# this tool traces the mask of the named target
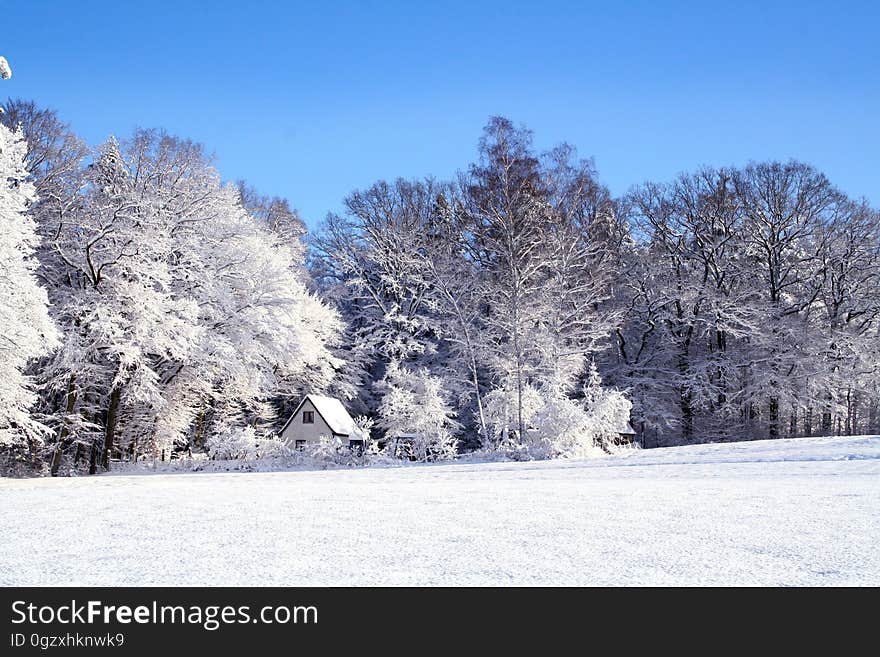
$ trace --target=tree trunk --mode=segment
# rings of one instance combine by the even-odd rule
[[[61,464],[63,451],[59,442],[54,450],[51,465],[51,476],[56,477]]]
[[[779,437],[779,401],[777,397],[771,397],[769,401],[769,438],[774,439]]]
[[[40,466],[40,460],[37,448],[37,441],[35,440],[28,439],[28,449],[31,461],[31,467],[35,472],[41,469]]]
[[[77,396],[75,385],[75,376],[71,376],[68,384],[66,396],[65,419],[60,430],[58,439],[59,443],[65,439],[69,432],[69,427],[67,421],[67,417],[73,413]]]
[[[67,389],[66,398],[65,417],[59,433],[55,451],[53,457],[51,468],[51,476],[56,477],[61,462],[63,449],[63,444],[69,432],[68,422],[67,418],[73,413],[76,401],[75,376],[71,376]]]
[[[682,416],[682,428],[683,442],[688,443],[691,441],[693,434],[693,412],[691,395],[683,387],[680,393],[680,405]]]
[[[682,435],[684,443],[689,443],[693,435],[693,422],[694,416],[692,402],[692,396],[688,386],[687,379],[689,367],[686,353],[680,353],[678,361],[678,368],[683,382],[679,386],[679,398],[680,410],[682,418]]]
[[[846,414],[843,425],[844,425],[843,432],[844,435],[853,435],[853,408],[852,389],[847,387],[846,398]]]
[[[829,410],[822,413],[822,420],[821,425],[822,435],[826,436],[831,435],[832,427],[832,414]]]
[[[517,397],[517,408],[518,440],[522,443],[524,438],[523,403],[522,366],[522,360],[519,342],[518,309],[518,297],[514,294],[513,315],[513,340],[516,363]]]
[[[522,394],[522,379],[521,370],[518,364],[517,373],[517,391],[518,401],[517,405],[518,421],[518,440],[522,443],[524,439],[523,407]]]
[[[194,443],[197,447],[201,448],[203,445],[203,438],[204,422],[206,411],[207,410],[203,409],[198,414],[196,434]]]
[[[121,387],[116,385],[111,392],[107,415],[106,423],[104,447],[102,459],[102,467],[106,470],[110,470],[110,462],[111,452],[113,448],[115,432],[118,418],[118,412],[121,394]]]
[[[475,394],[478,413],[479,428],[481,443],[481,447],[485,448],[488,447],[488,430],[486,424],[485,416],[479,388],[479,384],[478,373],[476,365],[476,361],[472,358],[471,366],[472,380],[474,387]]]

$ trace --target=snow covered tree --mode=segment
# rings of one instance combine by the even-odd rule
[[[356,191],[345,199],[347,211],[344,216],[330,215],[315,240],[312,273],[325,296],[337,304],[347,323],[349,341],[343,358],[355,369],[348,375],[361,382],[356,409],[365,413],[379,401],[373,396],[370,384],[381,379],[388,364],[397,359],[415,367],[432,367],[437,354],[438,330],[428,293],[430,284],[424,276],[424,252],[435,199],[441,188],[431,181],[413,182],[398,180],[393,183],[379,182],[364,191]]]
[[[525,388],[523,411],[527,427],[525,432],[517,434],[515,412],[518,395],[513,385],[495,390],[486,396],[486,415],[496,441],[495,449],[503,451],[519,459],[576,458],[590,457],[607,451],[618,442],[620,431],[628,426],[632,405],[621,391],[604,387],[595,365],[591,362],[580,397],[572,398],[555,389],[538,390],[530,385]]]
[[[427,236],[418,252],[421,272],[426,282],[426,301],[431,310],[444,359],[443,372],[447,387],[455,394],[459,419],[468,414],[476,430],[477,440],[471,441],[474,446],[488,445],[490,440],[482,399],[488,373],[483,365],[489,354],[484,339],[485,317],[480,276],[480,271],[471,260],[461,255],[467,250],[466,227],[462,215],[455,207],[461,205],[453,188],[438,193],[428,224],[422,233]]]
[[[619,441],[621,432],[629,427],[632,404],[621,391],[604,385],[594,362],[589,365],[588,377],[583,390],[583,406],[588,424],[587,432],[580,434],[588,439],[575,442],[570,448],[572,454],[599,446],[605,449]]]
[[[545,154],[542,163],[542,174],[548,194],[547,216],[543,224],[544,238],[550,255],[543,295],[545,333],[539,382],[555,396],[570,394],[584,374],[588,360],[608,347],[608,337],[620,318],[620,313],[604,303],[611,295],[612,284],[617,275],[615,258],[620,229],[618,216],[607,189],[598,182],[598,176],[592,161],[577,160],[574,148],[564,144]]]
[[[851,429],[863,393],[855,381],[874,369],[855,355],[872,352],[863,342],[876,328],[876,295],[871,292],[877,275],[876,213],[866,206],[848,200],[814,169],[798,162],[754,164],[739,170],[703,170],[665,185],[646,184],[627,197],[625,205],[635,239],[621,251],[625,263],[612,301],[625,315],[615,332],[616,354],[604,364],[611,381],[632,393],[640,423],[673,441],[790,436]]]
[[[107,467],[114,456],[162,455],[176,445],[204,446],[205,437],[234,425],[270,423],[276,419],[272,399],[326,387],[338,364],[328,350],[341,329],[335,313],[306,289],[300,250],[280,238],[266,223],[248,214],[236,187],[224,185],[199,146],[155,131],[140,131],[122,146],[111,140],[101,148],[87,174],[80,201],[60,225],[53,243],[76,285],[58,309],[66,327],[64,347],[45,369],[46,382],[60,394],[68,390],[61,432],[69,440],[77,423],[88,431],[77,441],[100,445],[100,463]],[[97,420],[83,424],[78,418]]]
[[[539,158],[532,151],[530,131],[516,128],[507,119],[495,117],[486,128],[480,144],[481,159],[460,181],[468,261],[473,262],[480,282],[480,300],[485,316],[481,352],[495,377],[495,384],[516,389],[516,431],[522,439],[529,424],[524,409],[526,391],[530,385],[552,396],[563,396],[574,391],[589,356],[605,348],[615,320],[615,311],[600,304],[610,295],[613,250],[608,248],[609,226],[616,222],[609,192],[597,182],[592,163],[576,160],[574,149],[564,145]]]
[[[267,229],[277,236],[279,243],[287,248],[291,254],[291,261],[298,269],[302,275],[306,276],[305,264],[307,252],[305,241],[307,230],[304,222],[296,209],[292,208],[288,200],[280,197],[270,197],[259,194],[255,189],[243,181],[239,181],[237,185],[242,205],[248,213],[252,217],[263,227]]]
[[[835,221],[824,228],[827,234],[825,239],[819,240],[823,274],[821,290],[815,304],[805,310],[805,322],[809,323],[813,339],[810,350],[819,357],[812,369],[822,375],[810,377],[798,408],[793,408],[794,422],[801,417],[804,435],[812,435],[820,418],[813,416],[812,409],[825,407],[825,413],[832,411],[837,419],[832,431],[845,434],[876,431],[878,397],[876,392],[880,369],[877,334],[880,321],[880,212],[873,210],[864,202],[848,202],[843,204]],[[829,431],[827,415],[823,414],[822,422],[825,432]]]
[[[80,206],[84,181],[83,161],[90,150],[53,111],[42,108],[29,101],[10,99],[5,104],[6,112],[0,115],[0,122],[12,130],[21,129],[27,143],[25,162],[29,179],[34,185],[38,197],[28,205],[28,214],[35,223],[40,242],[33,253],[40,264],[36,274],[49,295],[51,317],[67,337],[68,323],[63,313],[82,282],[59,255],[55,242],[63,228]],[[83,371],[79,386],[74,378],[57,387],[41,385],[39,408],[47,425],[57,430],[56,444],[71,445],[79,435],[85,436],[97,428],[92,419],[73,413],[73,404],[84,383],[90,380],[89,373]],[[44,360],[30,366],[37,381],[43,385],[49,377]],[[56,449],[52,463],[52,471],[56,473],[61,453]]]
[[[464,204],[472,239],[470,255],[482,272],[483,298],[491,318],[486,328],[492,355],[492,366],[502,379],[511,381],[516,392],[516,430],[521,437],[528,426],[524,411],[524,394],[530,378],[541,364],[539,350],[544,338],[543,303],[544,286],[552,257],[545,247],[543,216],[546,200],[537,159],[531,151],[531,133],[524,129],[516,129],[509,120],[495,116],[485,129],[480,142],[480,162],[472,167],[461,185],[465,189]]]
[[[14,133],[0,124],[0,263],[0,324],[3,328],[0,338],[0,443],[12,455],[15,448],[25,446],[33,449],[46,433],[46,428],[31,417],[30,410],[36,399],[31,381],[25,372],[28,362],[49,353],[58,343],[57,331],[47,312],[48,300],[46,292],[38,283],[35,274],[37,266],[34,251],[39,241],[33,219],[26,213],[28,204],[34,201],[34,186],[28,181],[25,164],[26,144],[20,131]]]
[[[751,283],[759,290],[766,323],[755,357],[764,363],[749,383],[753,392],[749,403],[758,405],[771,439],[783,435],[782,416],[784,410],[798,404],[799,393],[805,389],[803,383],[816,376],[816,359],[811,357],[814,333],[809,311],[821,293],[827,276],[827,269],[822,257],[829,234],[827,228],[837,223],[839,214],[845,206],[845,197],[820,173],[810,166],[797,162],[780,163],[773,162],[748,165],[733,177],[743,219],[743,230],[751,262],[757,275]]]
[[[454,434],[460,425],[453,419],[455,414],[446,401],[440,379],[429,374],[427,369],[410,370],[395,361],[388,365],[385,376],[376,386],[380,396],[376,426],[385,431],[385,439],[418,460],[442,460],[452,458],[457,454],[457,441]]]
[[[628,199],[632,223],[646,242],[629,255],[630,263],[623,271],[619,295],[631,295],[623,303],[628,304],[626,327],[618,328],[616,344],[621,367],[615,372],[614,380],[639,395],[663,395],[678,408],[663,413],[654,408],[650,414],[676,430],[686,443],[696,434],[729,430],[732,418],[736,423],[740,413],[733,377],[743,363],[732,342],[739,338],[757,339],[762,318],[754,288],[748,276],[749,263],[736,200],[727,171],[706,169],[694,175],[683,175],[670,185],[647,184],[633,192]],[[718,421],[713,426],[700,422],[709,416]],[[666,374],[657,376],[658,368]]]
[[[367,383],[382,380],[392,361],[414,370],[423,369],[441,380],[459,419],[466,423],[465,439],[471,446],[494,444],[482,397],[494,389],[513,385],[517,397],[514,432],[524,433],[527,423],[522,410],[527,387],[552,388],[562,394],[575,393],[589,356],[605,347],[617,312],[600,304],[610,293],[613,249],[607,247],[618,222],[609,193],[599,184],[592,163],[575,160],[573,148],[559,147],[542,158],[532,153],[530,133],[501,118],[492,119],[480,143],[480,162],[451,186],[431,180],[384,182],[348,196],[346,216],[331,215],[316,240],[317,253],[311,270],[323,293],[337,302],[349,327],[346,360],[363,363],[356,378]],[[380,400],[361,394],[361,411],[376,407]]]
[[[541,393],[529,383],[519,390],[514,380],[509,380],[489,392],[484,398],[486,420],[489,430],[490,442],[485,447],[502,450],[526,450],[528,446],[528,429],[534,428],[533,421],[538,412],[543,408],[545,401]],[[519,432],[520,420],[527,430]]]

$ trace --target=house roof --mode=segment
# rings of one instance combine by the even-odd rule
[[[297,416],[302,405],[307,401],[311,402],[318,413],[334,434],[348,436],[355,432],[356,426],[353,420],[339,400],[335,398],[312,394],[308,394],[295,409],[281,431],[282,434],[292,420]]]
[[[627,421],[619,425],[618,434],[627,435],[636,435],[636,432],[629,421]]]
[[[324,396],[309,394],[306,398],[314,405],[316,409],[334,433],[348,435],[355,431],[355,423],[347,411],[338,399]]]

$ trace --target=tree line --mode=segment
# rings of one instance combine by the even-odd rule
[[[566,145],[538,153],[530,131],[498,116],[489,121],[478,144],[478,158],[450,181],[397,179],[352,192],[312,235],[287,200],[261,196],[245,183],[225,184],[200,145],[156,131],[138,130],[128,139],[91,149],[54,113],[25,101],[10,100],[2,117],[3,221],[22,229],[0,237],[8,266],[0,298],[0,312],[22,324],[19,337],[7,330],[0,430],[7,469],[98,470],[117,458],[162,457],[202,450],[208,437],[239,425],[270,436],[303,393],[315,390],[338,396],[381,437],[410,436],[418,458],[444,458],[469,449],[493,450],[527,458],[580,455],[612,446],[629,419],[646,446],[706,441],[880,432],[880,214],[864,200],[850,199],[811,166],[798,162],[760,162],[737,168],[705,168],[667,183],[645,183],[616,199],[600,181],[595,166]]]
[[[338,314],[305,285],[303,224],[284,200],[261,197],[245,186],[224,184],[200,145],[153,130],[138,130],[123,143],[110,139],[92,152],[57,116],[28,102],[10,101],[3,116],[4,153],[22,153],[22,170],[6,172],[4,197],[28,188],[27,211],[10,223],[32,223],[34,236],[26,240],[53,328],[39,327],[44,349],[27,370],[38,399],[31,406],[23,393],[17,403],[3,403],[0,430],[6,448],[5,469],[80,469],[92,472],[110,467],[111,459],[169,458],[174,450],[202,448],[208,435],[229,424],[267,425],[276,419],[275,399],[326,386],[339,362],[328,350],[342,328]],[[41,297],[27,292],[35,313]],[[27,423],[13,415],[28,412]]]
[[[632,420],[644,444],[661,445],[708,441],[880,432],[880,338],[880,214],[865,201],[849,198],[813,167],[797,161],[752,163],[744,167],[704,168],[666,183],[645,183],[616,199],[600,181],[591,161],[579,160],[570,145],[537,154],[528,130],[496,117],[485,127],[477,161],[450,183],[431,180],[382,182],[346,198],[344,215],[331,215],[314,240],[313,269],[326,297],[332,300],[350,326],[347,360],[360,364],[359,398],[363,408],[374,408],[388,363],[439,376],[475,444],[491,442],[510,430],[525,436],[540,398],[585,399],[591,378],[624,393],[632,404]],[[498,395],[510,400],[508,416],[498,418]]]

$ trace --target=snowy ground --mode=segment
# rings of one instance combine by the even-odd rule
[[[588,461],[440,465],[285,473],[132,475],[68,479],[0,480],[0,585],[390,585],[880,585],[880,437],[784,440],[660,449]]]

